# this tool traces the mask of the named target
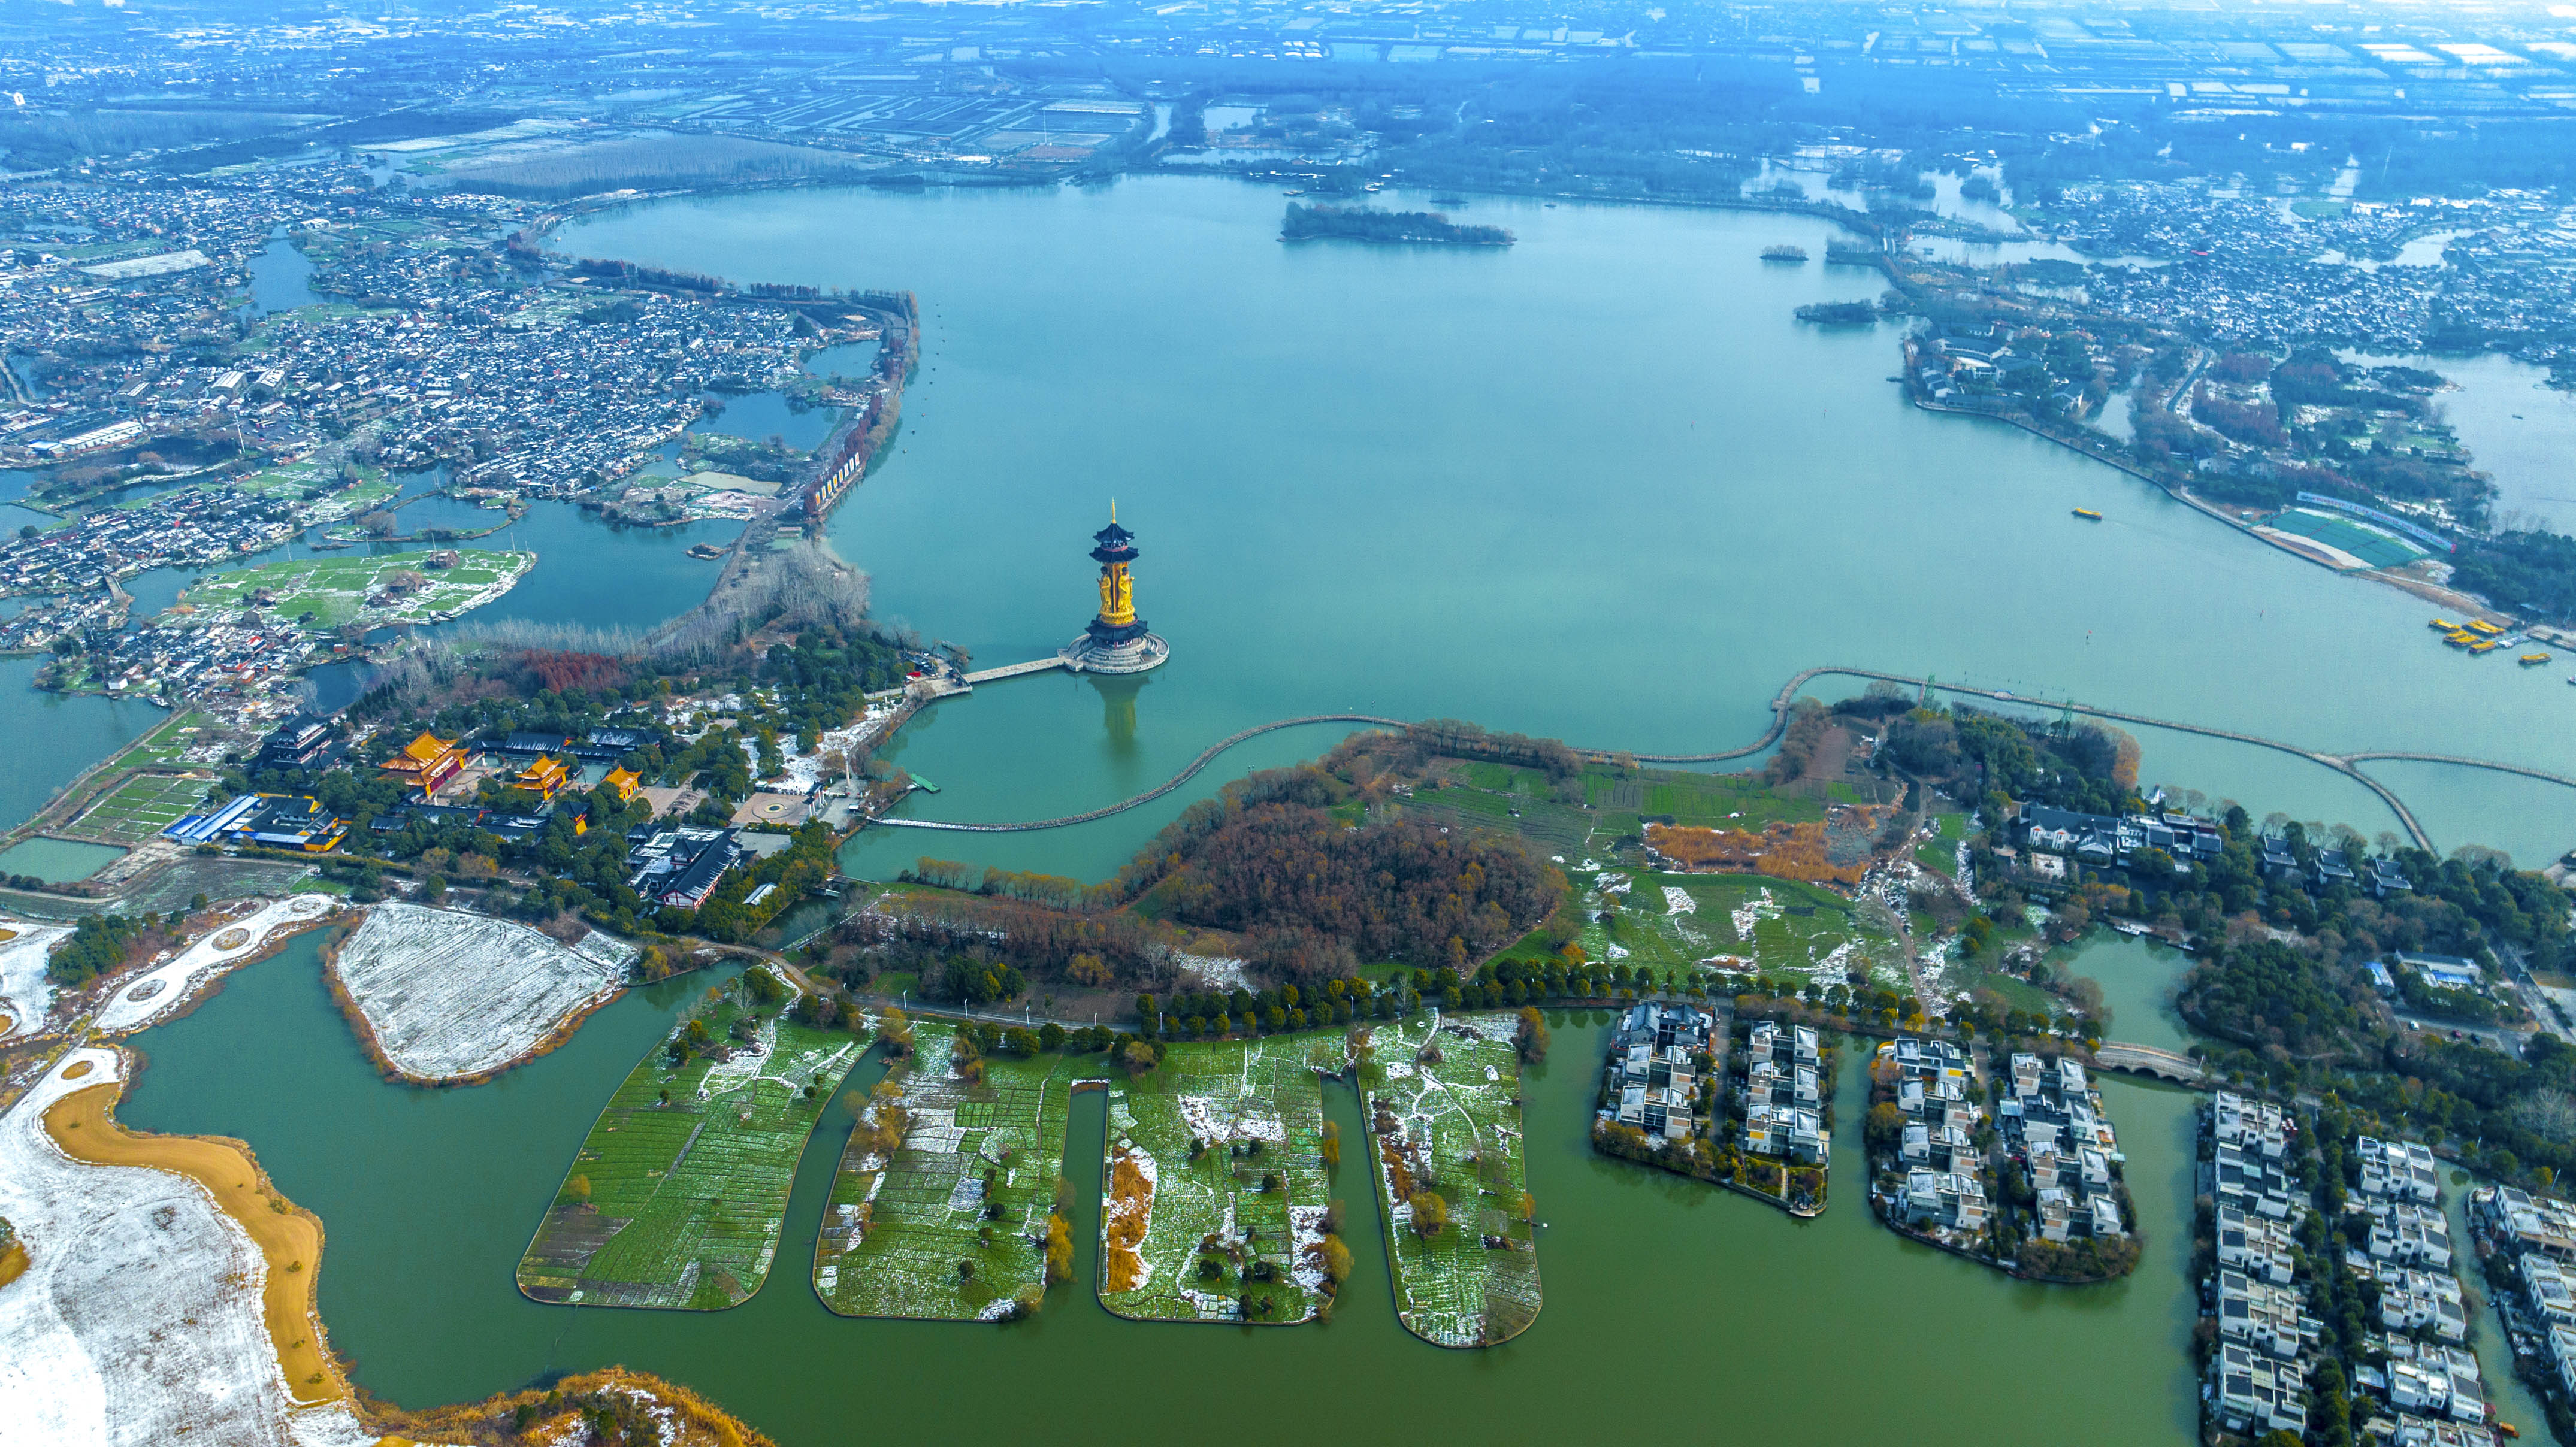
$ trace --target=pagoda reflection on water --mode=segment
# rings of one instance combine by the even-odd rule
[[[1145,672],[1162,664],[1169,657],[1169,644],[1151,631],[1135,609],[1130,566],[1138,555],[1133,534],[1118,524],[1113,501],[1109,525],[1095,534],[1091,557],[1102,566],[1098,582],[1101,609],[1091,622],[1061,653],[1067,667],[1076,672],[1119,674]]]

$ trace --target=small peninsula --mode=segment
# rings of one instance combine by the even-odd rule
[[[1517,240],[1512,232],[1499,227],[1453,223],[1444,213],[1387,211],[1364,207],[1302,206],[1291,202],[1286,209],[1281,236],[1282,241],[1339,239],[1392,244],[1437,244],[1483,246],[1510,246]]]

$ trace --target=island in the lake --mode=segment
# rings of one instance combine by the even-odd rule
[[[1517,241],[1513,233],[1500,227],[1454,223],[1444,213],[1384,211],[1366,207],[1302,206],[1292,202],[1286,209],[1281,236],[1282,241],[1341,239],[1379,243],[1508,246]]]

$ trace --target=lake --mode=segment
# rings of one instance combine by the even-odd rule
[[[2576,770],[2566,685],[2443,650],[2415,600],[2254,545],[2142,484],[2025,434],[1905,405],[1892,331],[1802,328],[1795,306],[1871,295],[1866,275],[1759,263],[1764,244],[1824,245],[1823,223],[1771,215],[1479,199],[1472,217],[1519,233],[1511,250],[1280,245],[1275,187],[1152,177],[1077,191],[800,191],[659,202],[597,215],[558,238],[567,251],[816,285],[913,288],[924,305],[923,362],[889,458],[834,516],[833,546],[874,575],[878,613],[1000,664],[1058,649],[1097,606],[1086,548],[1111,508],[1139,534],[1138,602],[1175,655],[1152,676],[1021,679],[928,709],[886,752],[944,787],[911,807],[958,820],[1046,817],[1127,797],[1236,728],[1326,710],[1460,717],[1597,746],[1679,751],[1730,747],[1759,735],[1782,680],[1814,664],[1858,665],[2252,731],[2326,749],[2417,748]],[[835,1110],[804,1157],[773,1277],[748,1305],[716,1316],[539,1307],[516,1295],[510,1271],[598,1107],[698,981],[641,990],[600,1013],[561,1050],[482,1088],[427,1092],[382,1084],[327,997],[308,936],[142,1043],[152,1061],[123,1117],[136,1127],[244,1137],[285,1192],[331,1224],[320,1307],[364,1386],[406,1406],[466,1398],[617,1360],[701,1389],[788,1445],[954,1431],[965,1413],[1087,1443],[1219,1430],[1249,1442],[1304,1442],[1326,1410],[1264,1407],[1303,1388],[1384,1438],[1707,1435],[1713,1402],[1733,1436],[2185,1444],[2194,1434],[2187,1249],[2193,1097],[2152,1084],[2107,1081],[2147,1253],[2133,1279],[2086,1291],[2029,1287],[1893,1236],[1860,1201],[1859,1073],[1843,1072],[1837,1206],[1817,1222],[1591,1154],[1584,1138],[1606,1016],[1561,1015],[1554,1056],[1525,1089],[1547,1306],[1531,1332],[1492,1352],[1443,1353],[1395,1326],[1366,1180],[1345,1175],[1358,1268],[1335,1322],[1286,1331],[1121,1324],[1075,1287],[1014,1328],[843,1321],[819,1307],[804,1272],[846,1117]],[[873,829],[844,851],[853,872],[883,876],[921,852],[1099,878],[1179,809],[1243,770],[1315,754],[1348,728],[1334,724],[1264,736],[1154,806],[1074,830],[990,837]],[[2376,832],[2394,822],[2363,789],[2324,769],[2231,743],[2141,728],[2146,779]],[[2390,774],[2445,846],[2478,839],[2535,862],[2569,845],[2561,802],[2530,783],[2412,764]],[[695,602],[704,573],[618,572],[614,560],[563,593],[510,600],[640,625]],[[2180,959],[2101,939],[2079,956],[2139,1040],[2180,1039],[2166,1002]],[[1074,1113],[1069,1175],[1096,1185],[1102,1105],[1085,1096]],[[1077,1282],[1092,1279],[1096,1202],[1076,1222]],[[643,534],[622,566],[677,552],[680,538]],[[1355,1101],[1334,1089],[1332,1118],[1358,1132]]]
[[[2576,769],[2570,690],[2547,672],[2488,668],[2439,645],[2414,598],[2256,545],[2141,483],[2026,434],[1905,404],[1892,331],[1801,327],[1795,306],[1872,294],[1863,273],[1761,264],[1762,246],[1792,240],[1821,255],[1826,224],[1789,216],[1479,198],[1475,218],[1519,234],[1510,250],[1279,244],[1276,188],[1186,177],[1133,179],[1083,191],[801,191],[661,202],[599,214],[560,239],[570,251],[830,286],[909,286],[924,304],[923,359],[891,458],[834,513],[831,541],[873,576],[878,613],[999,664],[1061,648],[1095,608],[1087,541],[1111,507],[1139,534],[1138,607],[1174,647],[1172,663],[1139,681],[1030,677],[939,706],[897,745],[901,763],[944,786],[914,809],[958,820],[1048,817],[1113,801],[1165,777],[1213,739],[1259,721],[1326,711],[1460,717],[1590,745],[1673,752],[1725,748],[1759,735],[1780,682],[1803,667],[1847,663],[2229,727],[2326,749],[2411,748]],[[1251,765],[1308,754],[1323,740],[1290,736],[1233,757],[1163,806],[1072,831],[980,837],[872,830],[848,851],[853,870],[882,875],[922,851],[1099,877],[1191,798]],[[2146,730],[2146,778],[2376,833],[2394,821],[2351,780],[2239,745]],[[2444,819],[2436,843],[2489,842],[2533,863],[2575,844],[2554,799],[2427,765],[2407,798]]]

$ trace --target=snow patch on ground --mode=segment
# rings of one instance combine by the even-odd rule
[[[1201,982],[1199,989],[1220,992],[1229,992],[1236,989],[1251,990],[1253,986],[1246,961],[1230,957],[1197,955],[1175,952],[1169,962],[1182,971],[1198,977]]]
[[[621,992],[635,948],[595,930],[570,948],[522,924],[475,914],[389,902],[370,909],[364,924],[338,951],[338,972],[388,1060],[408,1079],[439,1083],[497,1072],[519,1061],[568,1024]]]
[[[0,1443],[77,1447],[180,1442],[296,1442],[328,1447],[371,1441],[342,1407],[293,1410],[261,1312],[266,1263],[245,1232],[199,1187],[182,1176],[144,1168],[99,1166],[71,1160],[55,1146],[43,1127],[44,1112],[64,1095],[121,1078],[121,1061],[113,1050],[71,1051],[0,1120],[0,1210],[25,1237],[32,1262],[25,1276],[0,1293]]]
[[[263,949],[277,932],[306,925],[325,917],[339,905],[325,894],[298,894],[265,903],[250,916],[219,925],[168,962],[118,987],[96,1016],[95,1027],[102,1032],[127,1032],[154,1022],[173,1011],[211,979]]]
[[[1765,886],[1754,896],[1730,912],[1730,919],[1739,941],[1748,943],[1753,940],[1755,927],[1761,919],[1781,917],[1782,908],[1770,890]]]
[[[1678,915],[1695,914],[1697,907],[1696,899],[1683,888],[1668,885],[1661,888],[1669,914]]]
[[[6,1025],[0,1025],[0,1040],[33,1033],[41,1027],[51,1005],[55,990],[45,971],[51,945],[72,933],[69,927],[0,918],[0,928],[15,931],[15,938],[0,943],[0,1014],[8,1017]]]
[[[1292,1205],[1289,1209],[1291,1232],[1291,1275],[1296,1284],[1310,1293],[1322,1291],[1328,1275],[1323,1263],[1323,1225],[1327,1212],[1324,1208]]]
[[[1284,1143],[1287,1137],[1285,1123],[1276,1116],[1249,1112],[1232,1118],[1224,1115],[1216,1102],[1206,1097],[1184,1095],[1177,1099],[1178,1110],[1192,1136],[1213,1142],[1231,1142],[1257,1138],[1266,1141]]]

